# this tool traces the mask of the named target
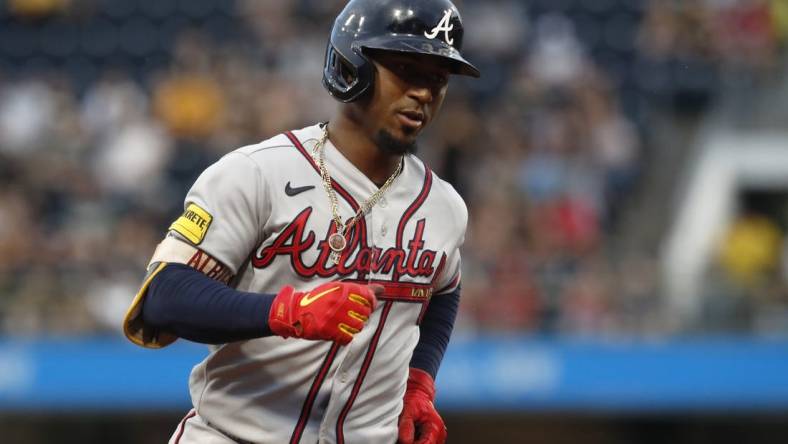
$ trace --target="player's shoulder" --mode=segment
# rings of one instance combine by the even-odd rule
[[[434,172],[432,172],[434,185],[446,199],[447,203],[458,211],[467,213],[467,207],[465,201],[459,193],[454,187],[454,186],[447,181],[441,178]]]
[[[230,154],[245,156],[259,165],[275,165],[279,162],[287,161],[289,159],[303,159],[306,152],[304,147],[316,141],[321,133],[320,125],[314,125],[282,133],[257,143],[244,146],[238,148],[229,153]]]
[[[462,197],[452,184],[442,178],[422,161],[415,156],[409,156],[412,165],[420,171],[425,178],[427,174],[431,183],[430,200],[435,207],[443,214],[451,214],[453,218],[464,225],[467,222],[468,212],[466,204]]]

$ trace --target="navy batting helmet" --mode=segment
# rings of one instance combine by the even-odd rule
[[[350,102],[357,99],[372,86],[374,78],[373,66],[364,50],[383,50],[396,52],[420,54],[437,57],[446,61],[452,73],[479,77],[479,70],[462,57],[463,26],[461,16],[451,0],[351,0],[335,20],[327,48],[323,74],[323,84],[332,96],[343,102]]]

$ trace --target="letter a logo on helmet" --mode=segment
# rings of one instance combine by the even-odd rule
[[[446,10],[445,14],[439,23],[429,32],[424,33],[425,37],[432,39],[435,39],[441,31],[445,32],[445,40],[448,44],[452,45],[454,41],[450,36],[450,32],[454,29],[454,25],[450,23],[452,12],[451,10]]]

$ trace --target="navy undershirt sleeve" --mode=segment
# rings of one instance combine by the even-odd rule
[[[434,296],[431,300],[420,326],[420,339],[414,350],[410,363],[410,367],[418,368],[427,372],[435,379],[449,341],[452,332],[458,309],[460,297],[460,287],[451,293]]]
[[[152,279],[143,303],[142,318],[146,324],[188,340],[209,344],[219,344],[268,336],[272,335],[268,322],[269,311],[275,295],[243,292],[231,288],[186,265],[180,264],[169,264]]]

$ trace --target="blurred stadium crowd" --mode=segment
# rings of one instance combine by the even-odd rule
[[[457,1],[465,17],[467,56],[481,67],[484,77],[478,82],[455,81],[442,114],[426,137],[420,155],[464,195],[472,215],[464,252],[463,302],[458,327],[462,332],[519,332],[596,335],[659,335],[710,328],[750,328],[754,323],[738,321],[754,311],[735,306],[731,324],[704,315],[689,325],[676,325],[661,293],[656,248],[632,248],[640,206],[651,162],[661,155],[651,123],[657,118],[685,122],[703,116],[730,84],[769,82],[783,74],[788,33],[788,2],[760,0],[540,0]],[[0,4],[0,335],[25,335],[119,333],[120,318],[139,284],[152,249],[181,210],[183,195],[200,172],[228,151],[325,118],[334,105],[319,83],[323,54],[331,20],[344,2],[339,0],[7,0]],[[771,277],[785,300],[785,283],[778,271],[783,251],[778,246],[760,255],[755,263],[740,264],[748,234],[781,246],[782,227],[770,225],[766,234],[753,224],[738,228],[721,250],[722,270],[744,286],[763,274]]]

